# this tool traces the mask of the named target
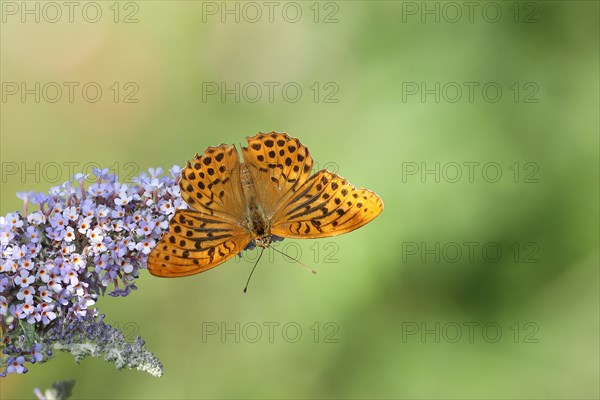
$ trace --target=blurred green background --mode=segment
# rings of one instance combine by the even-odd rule
[[[79,366],[65,353],[25,374],[1,380],[2,399],[33,398],[33,387],[47,388],[54,380],[75,379],[74,398],[599,398],[598,156],[599,64],[598,3],[593,1],[505,2],[410,2],[376,1],[275,3],[271,22],[268,4],[179,1],[99,2],[82,12],[86,3],[78,3],[70,23],[67,6],[58,1],[62,17],[42,2],[2,2],[1,54],[2,101],[1,106],[2,214],[22,208],[15,191],[46,190],[68,178],[70,164],[78,171],[96,164],[119,170],[124,179],[149,167],[180,165],[210,144],[238,143],[260,131],[286,131],[309,147],[317,164],[335,170],[356,185],[376,191],[386,203],[382,215],[363,229],[333,239],[286,241],[277,245],[319,271],[314,277],[275,253],[263,258],[246,295],[241,292],[256,252],[201,275],[167,281],[142,273],[136,291],[126,298],[102,298],[97,305],[107,319],[146,339],[147,345],[164,363],[165,375],[158,379],[137,371],[119,371],[100,359],[87,359]],[[10,94],[24,82],[31,89],[40,81],[39,103],[33,95]],[[234,88],[240,82],[239,95],[206,92],[215,87]],[[23,3],[32,9],[40,7],[40,22],[22,11]],[[96,103],[90,101],[98,85],[103,93]],[[239,344],[233,332],[221,337],[222,327],[239,333]],[[437,166],[440,176],[420,173]],[[63,87],[62,97],[55,102],[57,85]],[[263,335],[253,344],[258,324]],[[66,85],[75,85],[71,102]],[[269,322],[276,324],[270,341]],[[454,180],[457,164],[463,175]],[[468,165],[475,165],[470,182]]]

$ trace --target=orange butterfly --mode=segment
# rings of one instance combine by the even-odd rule
[[[308,150],[299,140],[284,133],[266,133],[261,133],[247,139],[249,146],[242,148],[244,162],[240,162],[235,146],[221,145],[217,147],[208,147],[202,156],[197,155],[182,171],[180,185],[182,197],[191,209],[177,211],[170,222],[170,228],[153,250],[148,259],[148,269],[154,276],[171,277],[185,276],[207,271],[240,253],[250,242],[261,248],[268,248],[272,241],[272,235],[288,238],[324,238],[350,232],[368,223],[380,214],[384,203],[375,193],[365,189],[357,189],[343,178],[324,169],[310,176],[313,162]]]

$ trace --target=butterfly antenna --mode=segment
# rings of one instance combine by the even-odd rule
[[[265,248],[261,249],[261,252],[249,276],[244,289],[243,292],[246,293],[247,291],[248,285],[253,274],[263,254],[264,250],[264,249]]]
[[[313,274],[316,274],[317,272],[317,271],[309,267],[297,259],[296,259],[277,249],[271,246],[270,247],[270,248],[286,257],[287,257],[291,259],[304,267]]]

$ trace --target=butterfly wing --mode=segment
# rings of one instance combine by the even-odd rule
[[[190,275],[203,272],[224,262],[243,250],[250,241],[250,236],[248,232],[240,227],[194,210],[178,210],[170,222],[170,229],[153,250],[148,259],[148,269],[154,276],[169,277],[176,277]]]
[[[359,228],[371,221],[380,214],[383,209],[383,202],[374,192],[364,189],[357,189],[343,178],[326,170],[322,170],[308,179],[273,217],[271,231],[274,235],[290,238],[320,238],[333,236],[349,232]]]
[[[322,170],[311,177],[310,173],[313,162],[308,150],[298,139],[289,137],[286,133],[260,133],[247,139],[249,146],[242,148],[243,158],[249,165],[259,201],[271,219],[271,233],[278,236],[293,238],[317,238],[333,236],[352,231],[368,223],[381,213],[383,206],[381,199],[374,193],[365,189],[357,189],[343,178],[326,170]]]
[[[223,144],[217,147],[208,147],[202,156],[197,155],[190,163],[190,160],[182,171],[180,186],[182,198],[192,209],[233,223],[237,223],[245,218],[247,207],[241,184],[239,156],[234,145],[229,146]]]
[[[148,258],[148,269],[153,275],[165,277],[185,276],[205,271],[220,264],[241,251],[251,240],[250,233],[239,224],[245,217],[246,204],[241,185],[239,156],[234,146],[208,147],[202,156],[197,155],[182,171],[180,185],[182,197],[192,210],[178,210],[171,220],[169,232],[163,236]]]
[[[313,165],[313,161],[307,148],[301,144],[297,138],[292,138],[284,133],[271,132],[266,134],[262,133],[247,138],[248,147],[242,147],[242,153],[253,181],[258,202],[269,217],[274,215],[299,188],[308,180]]]

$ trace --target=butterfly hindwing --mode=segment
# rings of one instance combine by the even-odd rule
[[[375,193],[365,189],[357,189],[343,178],[326,170],[322,170],[312,176],[274,216],[272,223],[271,231],[274,235],[291,238],[320,238],[338,235],[352,231],[368,223],[381,213],[383,206],[383,202]]]
[[[148,259],[148,269],[153,275],[165,277],[175,277],[189,275],[205,271],[222,263],[242,251],[251,240],[249,233],[238,225],[233,224],[194,210],[178,210],[170,222],[170,229],[153,250]]]

